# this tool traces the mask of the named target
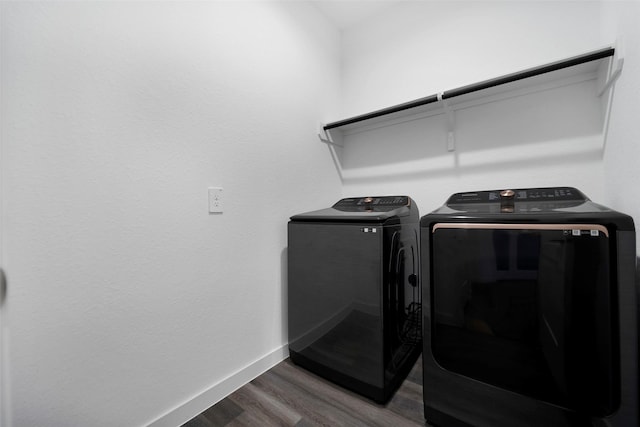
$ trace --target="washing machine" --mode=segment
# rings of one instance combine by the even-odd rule
[[[339,385],[380,403],[388,401],[415,363],[421,351],[421,291],[418,285],[419,251],[419,213],[415,202],[408,196],[344,198],[329,208],[292,216],[288,224],[288,329],[290,358],[296,364]]]
[[[443,206],[421,219],[421,264],[424,310],[423,391],[425,418],[435,426],[478,427],[548,426],[560,427],[615,426],[638,426],[638,305],[635,279],[636,259],[635,229],[632,217],[591,201],[584,193],[573,187],[553,187],[463,192],[452,195]]]

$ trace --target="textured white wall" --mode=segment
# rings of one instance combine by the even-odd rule
[[[445,1],[413,1],[401,2],[369,19],[344,30],[342,57],[343,116],[347,117],[367,112],[561,59],[602,47],[599,28],[600,2],[582,1],[473,1]]]
[[[623,2],[604,2],[602,15],[603,19],[603,39],[619,39],[624,57],[624,67],[615,87],[604,160],[605,176],[605,202],[630,215],[634,218],[637,230],[640,229],[640,170],[638,164],[640,160],[640,126],[638,119],[640,112],[640,31],[638,24],[640,20],[640,1],[627,1]],[[636,242],[637,247],[640,248],[640,232],[637,231]]]
[[[483,189],[566,185],[578,187],[594,200],[601,201],[604,191],[604,177],[600,102],[585,102],[586,98],[596,99],[592,85],[587,87],[571,86],[553,94],[547,92],[457,112],[455,128],[457,148],[455,154],[446,151],[446,123],[443,115],[381,130],[348,136],[343,153],[345,176],[357,176],[368,167],[375,166],[377,175],[369,172],[365,179],[346,179],[343,194],[347,196],[374,194],[408,194],[415,198],[423,215],[440,206],[452,192]],[[603,47],[616,40],[605,40],[601,33],[601,5],[597,2],[546,2],[443,1],[439,2],[403,2],[383,14],[343,31],[343,118],[359,114],[573,56]]]
[[[2,377],[4,394],[3,421],[14,426],[144,426],[234,373],[286,344],[286,223],[289,215],[333,203],[340,195],[340,184],[328,151],[315,137],[319,120],[336,110],[339,86],[339,33],[308,5],[292,2],[1,2],[2,139],[2,267],[8,276],[9,292],[3,311],[8,369]],[[225,212],[221,215],[207,214],[207,186],[224,186]]]

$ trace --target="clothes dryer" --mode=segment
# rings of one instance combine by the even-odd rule
[[[591,201],[578,189],[567,187],[465,192],[452,195],[445,205],[421,219],[421,270],[424,309],[423,392],[425,417],[435,426],[479,427],[547,426],[562,427],[611,426],[638,426],[638,308],[635,275],[636,252],[634,223],[631,217]]]
[[[417,278],[419,265],[418,210],[413,200],[407,196],[344,198],[329,208],[292,216],[288,226],[288,324],[290,357],[294,363],[377,402],[386,402],[414,365],[421,350],[421,293]]]

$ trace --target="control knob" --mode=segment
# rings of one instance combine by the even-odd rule
[[[365,197],[363,201],[365,205],[365,209],[368,210],[372,210],[372,204],[374,200],[372,197]]]
[[[515,191],[508,189],[506,190],[502,190],[500,193],[501,200],[501,204],[500,209],[502,213],[514,213],[514,205]]]

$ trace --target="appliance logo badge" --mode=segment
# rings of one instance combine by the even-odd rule
[[[373,227],[364,227],[360,229],[362,230],[361,231],[365,233],[377,233],[377,228]]]

